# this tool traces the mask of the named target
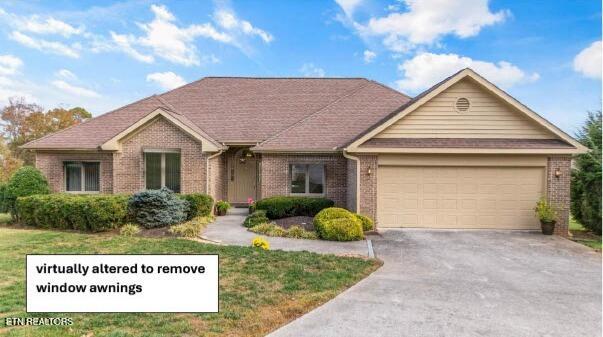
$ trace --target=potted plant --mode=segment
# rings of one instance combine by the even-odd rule
[[[249,197],[247,201],[248,205],[248,210],[249,214],[252,214],[255,210],[255,204],[253,198]]]
[[[554,231],[555,226],[557,219],[557,213],[554,207],[547,202],[545,198],[541,198],[537,203],[535,209],[536,216],[539,218],[541,225],[542,233],[546,235],[552,235]]]
[[[231,208],[231,205],[227,202],[222,200],[218,200],[215,205],[216,213],[218,216],[222,216],[226,214],[229,208]]]

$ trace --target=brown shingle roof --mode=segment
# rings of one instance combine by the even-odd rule
[[[298,150],[318,151],[323,150],[333,150],[341,148],[364,130],[378,121],[395,109],[410,99],[387,87],[371,81],[366,83],[320,110],[279,133],[252,149],[261,151]]]
[[[408,100],[406,96],[369,80],[358,78],[252,78],[208,77],[157,96],[151,96],[95,118],[76,126],[29,143],[23,147],[43,149],[94,149],[121,132],[149,113],[160,107],[178,113],[216,141],[223,142],[242,142],[259,143],[298,123],[319,111],[326,111],[331,106],[351,93],[365,87],[371,87],[370,92],[377,96],[363,95],[364,100],[372,101],[375,106],[382,107],[376,101],[384,100],[390,111]],[[357,106],[356,112],[349,113],[353,106],[345,106],[345,113],[359,118],[356,124],[347,131],[341,129],[341,139],[348,139],[355,136],[354,132],[373,123],[373,117],[367,119],[372,123],[365,124],[368,104]],[[339,115],[336,110],[330,109],[331,114]],[[378,112],[380,119],[384,114]]]
[[[561,140],[553,139],[513,139],[491,138],[372,138],[361,145],[360,148],[475,148],[498,149],[570,149],[575,147]]]

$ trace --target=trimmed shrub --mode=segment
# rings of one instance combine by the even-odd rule
[[[152,228],[161,227],[182,222],[186,220],[187,210],[189,208],[188,201],[180,199],[170,190],[164,187],[164,188],[157,190],[148,190],[134,194],[128,201],[128,209],[133,219],[139,224],[146,228]]]
[[[17,198],[27,196],[39,194],[50,194],[50,189],[47,180],[39,170],[31,166],[23,166],[16,171],[11,177],[6,187],[4,199],[5,206],[14,218],[18,218],[16,207],[16,202]]]
[[[314,227],[320,238],[327,240],[338,241],[349,241],[362,239],[364,237],[362,227],[362,222],[352,213],[342,208],[331,207],[333,208],[327,208],[318,213],[314,219]]]
[[[214,201],[212,197],[206,194],[197,193],[188,194],[178,195],[178,197],[182,199],[187,201],[189,205],[188,209],[186,213],[188,221],[196,217],[203,216],[208,216],[212,213],[212,209]]]
[[[351,221],[345,218],[338,218],[325,221],[323,229],[321,238],[326,240],[337,241],[352,241],[359,240],[364,238],[362,230],[362,225],[357,221]]]
[[[134,224],[124,224],[120,229],[120,235],[129,237],[137,235],[141,230],[139,226]]]
[[[284,196],[276,196],[259,200],[255,202],[254,206],[256,210],[265,210],[266,214],[269,219],[278,219],[286,217],[299,216],[305,216],[314,217],[317,213],[326,208],[331,207],[335,204],[332,200],[325,198],[306,197]]]
[[[17,198],[16,208],[20,221],[26,225],[44,228],[71,229],[96,232],[113,229],[127,222],[127,196],[119,195],[85,195],[52,194],[48,195],[35,195]]]
[[[368,217],[360,214],[355,214],[356,218],[361,221],[362,225],[363,231],[369,231],[374,229],[374,221]]]
[[[268,241],[265,239],[261,237],[255,237],[252,241],[252,247],[255,247],[260,248],[264,250],[269,250],[270,246]]]
[[[243,227],[251,228],[261,224],[269,222],[269,220],[266,216],[266,211],[260,210],[258,210],[253,213],[247,216],[243,223]]]

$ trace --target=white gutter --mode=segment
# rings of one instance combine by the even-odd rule
[[[355,198],[356,202],[356,208],[355,212],[358,213],[360,212],[360,202],[359,198],[360,192],[360,162],[358,157],[355,157],[347,153],[347,149],[343,149],[342,153],[344,157],[348,159],[353,160],[356,162],[356,194]]]
[[[216,154],[209,156],[206,161],[206,173],[205,171],[206,179],[206,192],[209,196],[210,195],[209,190],[209,176],[210,178],[209,169],[209,164],[210,160],[220,155],[224,152],[223,150],[219,150]]]

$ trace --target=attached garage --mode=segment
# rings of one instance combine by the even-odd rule
[[[555,232],[567,236],[568,230],[571,165],[571,155],[585,152],[586,148],[571,137],[497,87],[469,69],[464,69],[414,98],[349,144],[344,153],[357,162],[356,171],[356,209],[360,212],[376,218],[377,228],[400,227],[478,229],[537,229],[541,226],[533,211],[537,201],[543,197],[557,209],[558,219]]]
[[[545,194],[545,180],[546,160],[542,160],[542,166],[462,166],[462,160],[451,160],[448,165],[441,166],[423,165],[417,166],[379,165],[377,173],[377,215],[380,227],[472,228],[509,229],[537,229],[539,225],[538,220],[534,217],[533,208],[536,201]],[[531,160],[524,164],[538,164]],[[508,161],[508,158],[501,158],[500,162]],[[445,164],[446,160],[440,160],[440,164]]]

